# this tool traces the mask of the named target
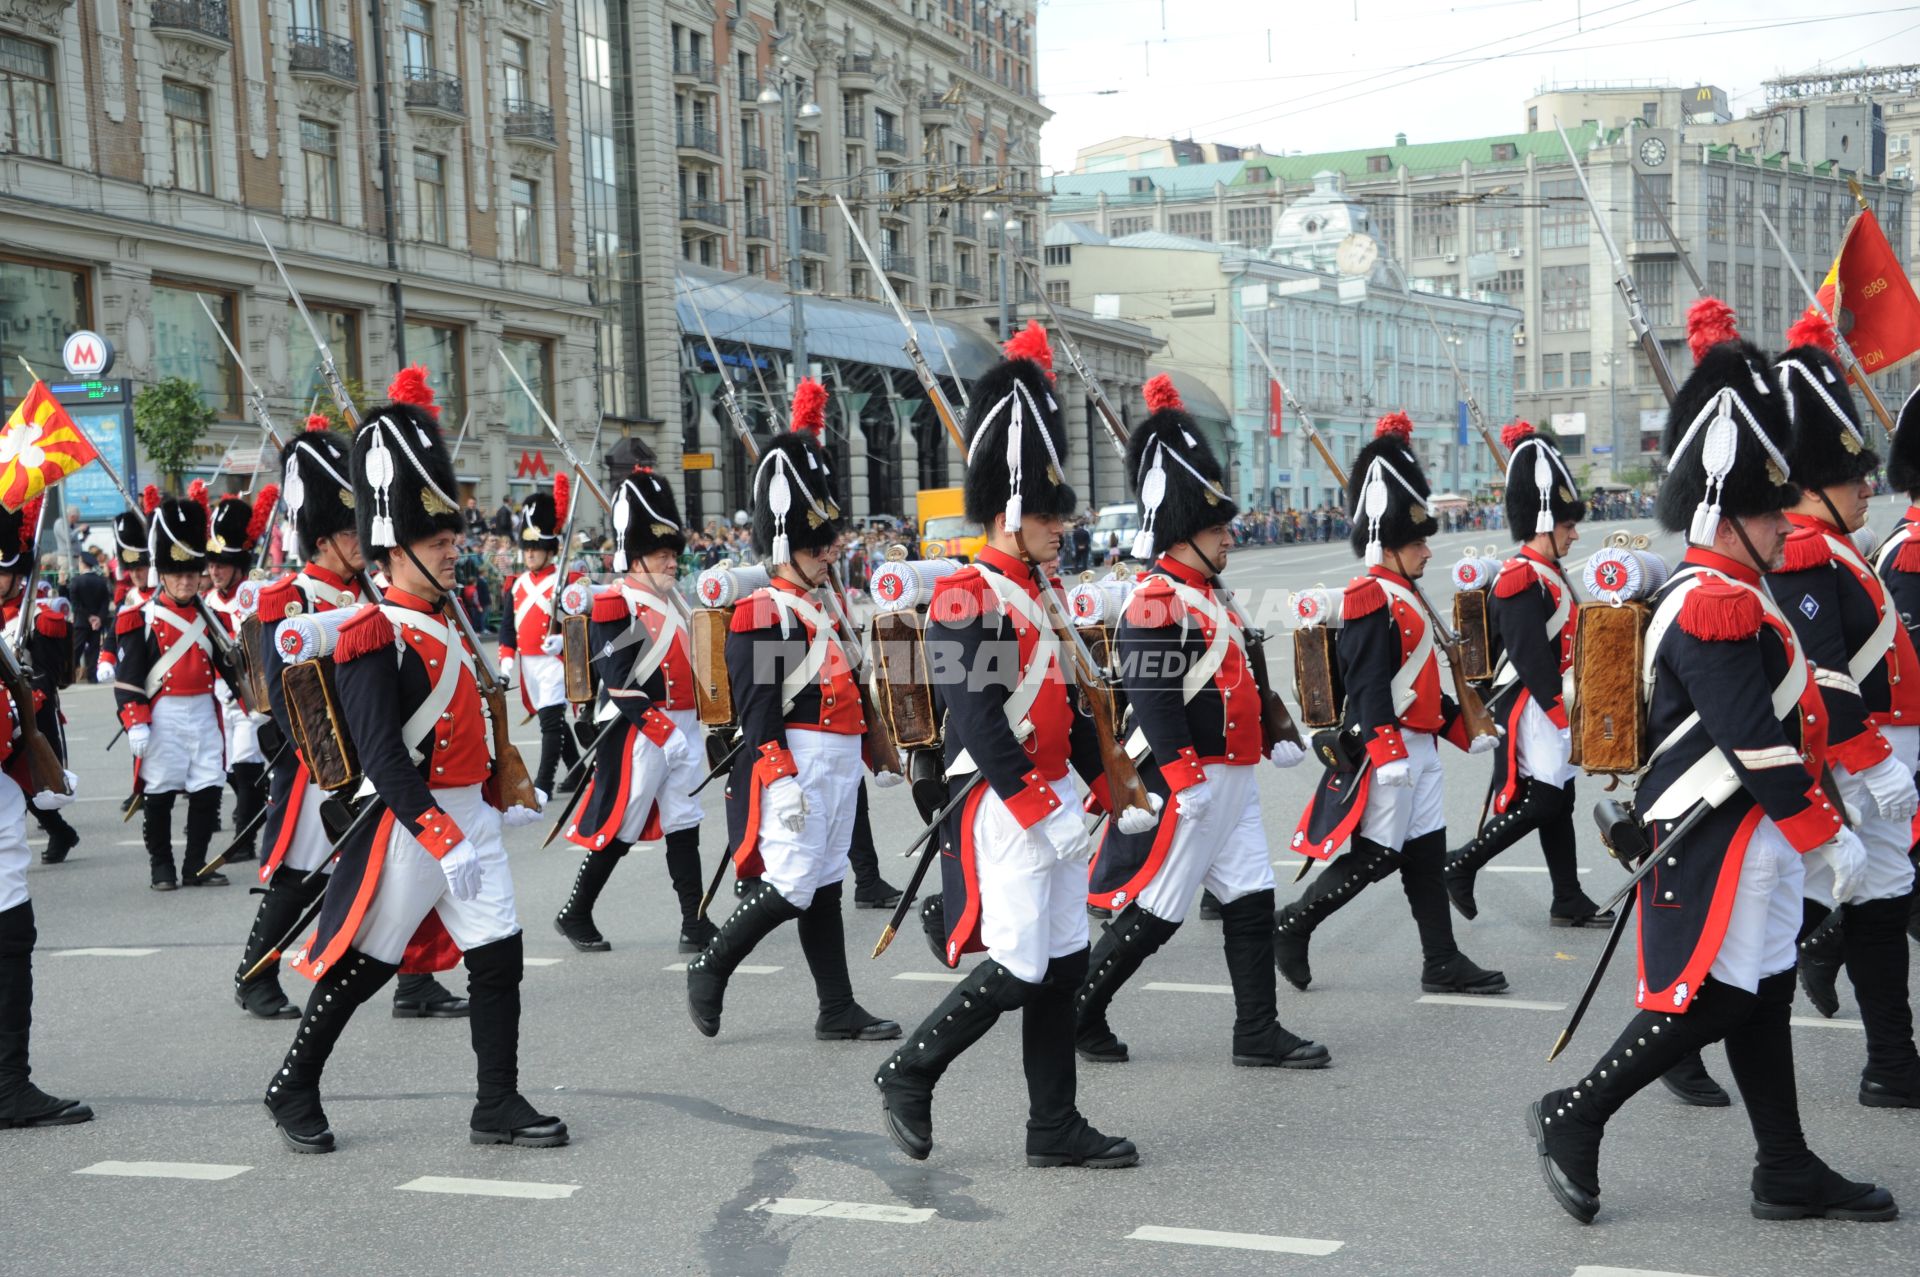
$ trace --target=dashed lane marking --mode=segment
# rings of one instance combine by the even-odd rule
[[[1547,1012],[1562,1011],[1566,1009],[1566,1003],[1517,999],[1496,995],[1424,994],[1415,1000],[1419,1003],[1438,1005],[1505,1008]]]
[[[957,983],[964,979],[966,973],[958,972],[903,972],[893,975],[893,980],[944,983]]]
[[[915,1208],[891,1205],[779,1197],[767,1199],[750,1208],[772,1214],[899,1224],[918,1224],[934,1218],[937,1212],[930,1208]]]
[[[82,947],[73,949],[53,951],[49,956],[56,957],[98,957],[135,958],[151,956],[159,952],[158,948],[145,948]]]
[[[479,1179],[433,1176],[423,1176],[396,1187],[398,1191],[406,1191],[474,1196],[550,1200],[570,1198],[581,1186],[570,1184]]]
[[[1341,1241],[1333,1240],[1145,1225],[1137,1228],[1125,1239],[1314,1256],[1330,1256],[1344,1245]]]
[[[774,974],[784,968],[778,965],[761,965],[743,964],[735,968],[735,974],[760,975]],[[671,972],[685,972],[688,968],[688,964],[684,962],[669,964],[663,970]]]
[[[1791,1016],[1790,1025],[1797,1027],[1838,1029],[1864,1032],[1863,1020],[1841,1017],[1831,1019],[1811,1016]]]
[[[72,1173],[105,1176],[221,1181],[234,1178],[251,1170],[251,1166],[179,1162],[107,1160],[79,1169]]]
[[[1662,1270],[1645,1270],[1604,1266],[1582,1265],[1576,1267],[1573,1271],[1572,1277],[1697,1277],[1697,1275],[1669,1272]]]
[[[560,964],[565,959],[557,957],[529,957],[523,959],[523,965],[530,967],[546,967]]]
[[[1479,872],[1498,873],[1529,874],[1546,874],[1549,870],[1544,866],[1522,865],[1485,865]],[[1584,875],[1593,872],[1589,867],[1579,867],[1576,873]]]
[[[1150,982],[1144,985],[1145,990],[1156,991],[1217,994],[1231,994],[1231,985],[1169,982]]]
[[[143,839],[133,839],[129,840],[119,840],[114,843],[115,846],[122,847],[142,847],[146,845]]]

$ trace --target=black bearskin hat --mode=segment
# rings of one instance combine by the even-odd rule
[[[35,540],[44,498],[36,497],[18,511],[9,511],[0,506],[0,572],[18,575],[25,573],[34,563]]]
[[[805,378],[797,386],[792,405],[791,428],[775,437],[764,452],[755,474],[752,540],[756,554],[770,558],[772,565],[790,562],[792,550],[820,551],[833,543],[843,530],[840,495],[830,461],[818,438],[824,432],[826,391],[818,382]]]
[[[1005,359],[984,373],[973,386],[966,428],[968,453],[963,492],[964,514],[968,520],[990,529],[994,515],[1006,513],[1009,531],[1017,529],[1022,514],[1071,516],[1078,502],[1064,475],[1068,449],[1062,414],[1052,392],[1051,352],[1044,327],[1031,323],[1004,346]],[[1010,455],[1011,429],[1014,421],[1021,422],[1018,456]],[[1017,493],[1014,489],[1014,474],[1019,476]]]
[[[281,494],[297,534],[302,555],[309,560],[317,553],[319,540],[355,528],[354,496],[348,443],[329,428],[328,418],[317,414],[307,418],[307,429],[284,446],[280,455],[282,478]]]
[[[1588,510],[1558,448],[1526,421],[1516,421],[1503,429],[1502,440],[1509,453],[1504,501],[1508,528],[1514,542],[1523,542],[1538,534],[1551,531],[1557,523],[1583,521]]]
[[[1685,533],[1692,544],[1711,545],[1721,516],[1744,518],[1776,512],[1794,505],[1799,497],[1788,458],[1793,438],[1784,396],[1770,378],[1771,367],[1765,354],[1739,337],[1731,322],[1731,311],[1713,298],[1696,302],[1689,317],[1689,339],[1697,358],[1696,368],[1676,393],[1661,445],[1668,472],[1656,496],[1656,517],[1665,531]]]
[[[276,485],[268,484],[251,501],[240,495],[223,495],[212,507],[208,547],[210,560],[243,569],[251,567],[254,553],[269,521],[280,491]]]
[[[202,571],[206,568],[209,515],[203,482],[195,480],[188,498],[165,498],[152,516],[149,525],[149,550],[153,567],[161,574]]]
[[[404,368],[389,387],[393,402],[367,413],[353,440],[352,459],[354,507],[362,550],[368,558],[386,559],[390,550],[433,537],[442,531],[464,534],[453,467],[438,427],[438,409],[425,383],[424,368]]]
[[[1347,500],[1351,548],[1371,566],[1378,564],[1383,550],[1397,550],[1440,530],[1428,504],[1432,489],[1410,445],[1413,425],[1406,413],[1397,411],[1379,418],[1374,438],[1360,451],[1349,477]]]
[[[522,549],[559,550],[559,541],[568,516],[570,486],[567,474],[562,471],[555,475],[552,494],[535,493],[522,503],[522,527],[519,535]]]
[[[1793,446],[1788,455],[1795,483],[1803,489],[1818,489],[1859,482],[1878,468],[1879,456],[1870,446],[1847,380],[1833,354],[1836,345],[1830,325],[1818,311],[1810,311],[1786,333],[1789,349],[1776,358],[1773,369],[1793,430]]]
[[[1126,474],[1141,504],[1143,522],[1131,548],[1134,559],[1150,559],[1205,529],[1230,522],[1240,511],[1226,490],[1224,470],[1194,419],[1188,414],[1170,377],[1163,373],[1149,380],[1142,390],[1151,415],[1129,438],[1126,460]]]
[[[1887,465],[1887,480],[1895,490],[1912,495],[1920,495],[1920,387],[1906,399],[1896,421],[1896,430],[1890,444]]]
[[[131,571],[150,567],[150,562],[146,521],[161,504],[162,496],[157,486],[149,484],[142,492],[141,511],[128,510],[114,517],[113,526],[117,561],[122,569]]]
[[[613,494],[613,522],[616,538],[614,568],[624,573],[645,556],[665,547],[679,554],[686,548],[687,535],[671,486],[649,466],[637,466]]]

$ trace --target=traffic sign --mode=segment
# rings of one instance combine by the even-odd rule
[[[69,335],[63,345],[62,356],[65,369],[72,376],[90,379],[103,377],[112,365],[115,353],[111,344],[94,331],[80,330]]]

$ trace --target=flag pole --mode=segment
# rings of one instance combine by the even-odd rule
[[[1862,367],[1841,330],[1836,315],[1823,303],[1764,210],[1756,210],[1760,220],[1784,258],[1790,272],[1806,294],[1810,307],[1825,319],[1833,335],[1840,361],[1852,375],[1891,440],[1895,432],[1895,424],[1886,407],[1869,383],[1866,370]],[[1837,304],[1839,287],[1837,281],[1835,296]]]

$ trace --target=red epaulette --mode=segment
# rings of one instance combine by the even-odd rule
[[[1825,532],[1812,528],[1796,528],[1788,537],[1785,543],[1783,564],[1780,570],[1784,572],[1797,572],[1810,570],[1832,562],[1832,552]]]
[[[1763,623],[1764,611],[1758,596],[1751,589],[1708,578],[1687,594],[1676,621],[1684,632],[1703,641],[1741,641],[1757,635]]]
[[[116,617],[115,632],[122,635],[134,632],[143,628],[145,622],[144,608],[125,608]]]
[[[1518,558],[1506,561],[1495,578],[1494,591],[1498,597],[1506,598],[1513,597],[1538,583],[1539,577],[1531,563],[1524,559]]]
[[[778,618],[776,606],[765,590],[758,590],[734,606],[729,626],[730,633],[746,633],[771,627]]]
[[[361,606],[354,616],[339,628],[333,656],[336,665],[352,661],[369,653],[392,645],[395,640],[394,626],[378,605],[369,603]]]
[[[1377,580],[1369,575],[1352,579],[1343,594],[1341,616],[1344,621],[1351,621],[1368,615],[1386,606],[1387,600],[1386,592]]]
[[[1125,614],[1127,623],[1143,628],[1160,628],[1170,625],[1178,615],[1179,601],[1174,595],[1171,581],[1167,576],[1149,575],[1138,584],[1131,594]]]
[[[65,616],[48,610],[37,610],[35,616],[35,628],[42,635],[53,638],[65,638],[69,633],[69,624]]]
[[[286,575],[260,588],[257,597],[256,613],[263,624],[275,624],[286,618],[288,606],[301,601],[300,592],[292,575]]]
[[[596,597],[592,611],[592,621],[609,623],[622,621],[628,618],[629,612],[627,600],[616,588]]]
[[[1909,529],[1905,539],[1892,560],[1892,566],[1898,571],[1920,573],[1920,537],[1916,537],[1914,529]]]
[[[507,576],[503,578],[501,589],[503,599],[512,600],[515,583],[518,579],[518,574]]]
[[[929,606],[929,622],[951,625],[964,625],[976,619],[986,611],[998,609],[998,599],[983,572],[977,565],[968,565],[937,582]]]

